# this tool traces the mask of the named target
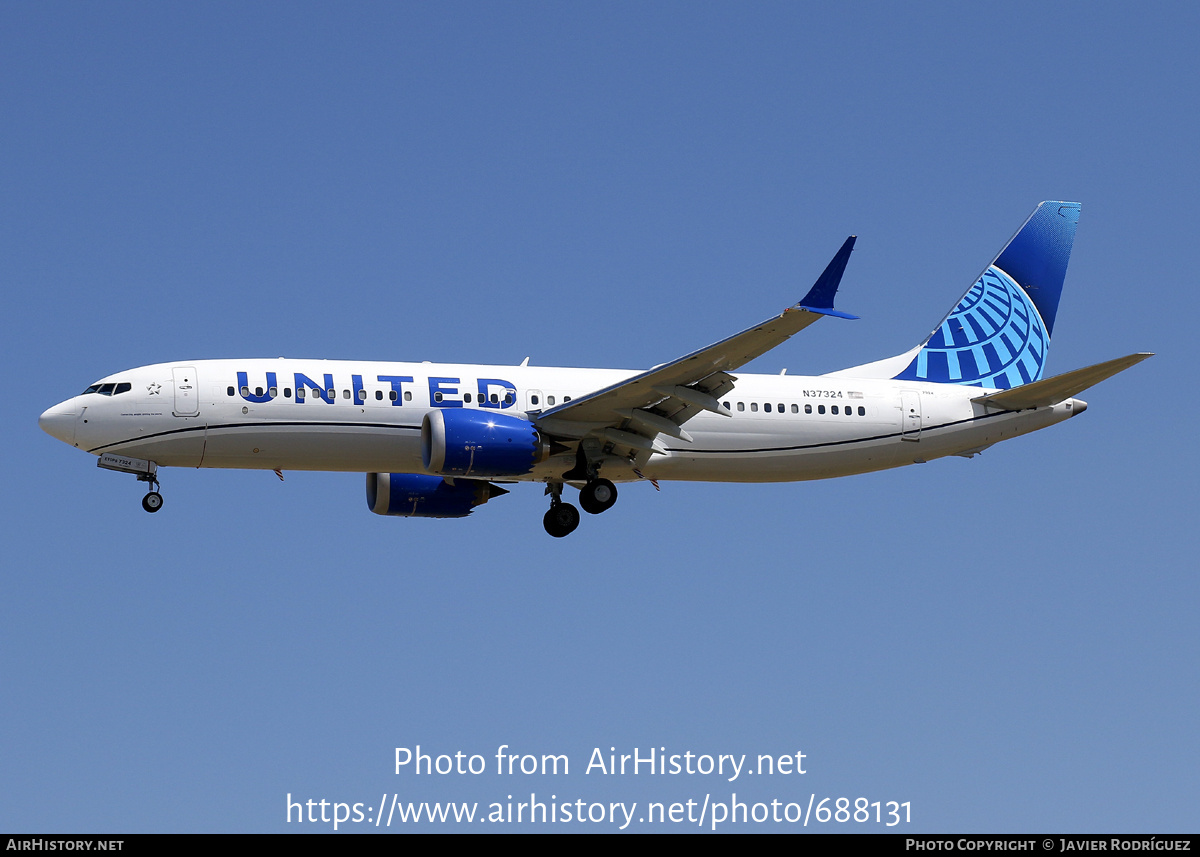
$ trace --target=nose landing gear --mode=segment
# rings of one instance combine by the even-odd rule
[[[150,472],[137,475],[138,482],[144,482],[148,483],[148,493],[142,498],[142,507],[146,512],[153,513],[161,509],[164,501],[159,491],[160,486],[156,476],[156,472]]]
[[[159,491],[160,486],[157,477],[157,466],[155,462],[106,453],[100,457],[97,463],[98,467],[114,471],[134,474],[139,482],[144,482],[148,484],[148,492],[142,500],[142,508],[149,513],[157,512],[163,506],[163,499]]]

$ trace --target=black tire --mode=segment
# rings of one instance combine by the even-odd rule
[[[579,512],[573,505],[561,502],[552,506],[545,515],[543,521],[546,532],[553,537],[560,538],[567,536],[577,528],[580,520]]]
[[[149,492],[144,497],[142,501],[142,506],[144,510],[150,513],[154,513],[161,509],[163,502],[162,496],[157,492]]]
[[[590,514],[600,514],[613,506],[617,499],[617,490],[615,485],[607,479],[599,478],[586,484],[580,493],[580,504],[583,509]]]

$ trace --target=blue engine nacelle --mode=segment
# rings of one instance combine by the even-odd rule
[[[461,409],[435,409],[425,415],[422,425],[422,453],[424,466],[431,472],[451,476],[502,477],[526,474],[550,455],[550,446],[527,419],[491,412],[465,408]]]
[[[367,473],[366,478],[367,503],[370,509],[376,514],[393,516],[450,518],[467,516],[477,506],[496,496],[507,494],[507,490],[483,481],[467,480],[448,480],[440,476],[417,474]]]

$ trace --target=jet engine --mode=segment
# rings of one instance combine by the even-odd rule
[[[472,409],[435,409],[426,414],[422,423],[422,453],[424,465],[429,472],[450,476],[503,477],[525,474],[551,454],[550,445],[527,419]]]
[[[464,479],[454,480],[432,475],[384,473],[369,473],[365,475],[368,507],[376,514],[394,516],[447,518],[464,517],[470,514],[474,507],[485,503],[491,498],[508,493],[507,489],[482,481]]]

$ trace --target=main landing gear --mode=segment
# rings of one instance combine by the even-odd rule
[[[547,484],[546,491],[551,497],[551,506],[544,516],[543,523],[546,532],[553,537],[562,538],[574,531],[578,526],[580,519],[579,512],[573,505],[563,502],[561,498],[563,483],[559,482]]]
[[[613,506],[617,498],[617,488],[611,481],[601,478],[597,478],[588,482],[580,491],[580,504],[584,510],[590,514],[600,514]]]
[[[548,534],[556,538],[562,538],[574,531],[578,526],[580,519],[579,511],[571,504],[559,501],[552,501],[552,505],[545,515],[543,520],[544,526]]]
[[[563,483],[559,482],[547,485],[547,493],[551,495],[551,506],[544,516],[543,523],[547,533],[553,537],[560,538],[567,536],[578,527],[580,520],[579,511],[572,505],[561,500]],[[590,514],[598,514],[612,507],[617,500],[617,488],[609,479],[595,478],[586,483],[580,491],[580,504],[584,510]]]

